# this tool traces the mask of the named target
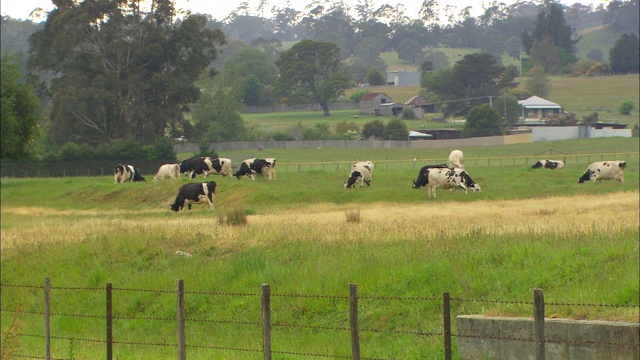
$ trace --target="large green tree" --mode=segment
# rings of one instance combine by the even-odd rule
[[[1,84],[1,98],[0,159],[21,159],[26,158],[33,154],[33,145],[39,134],[38,125],[40,110],[38,99],[33,93],[31,86],[22,82],[17,61],[8,55],[3,55],[0,70]]]
[[[625,33],[619,38],[610,50],[609,55],[610,66],[612,71],[618,73],[638,73],[640,65],[640,52],[638,44],[638,38],[633,34],[627,34]]]
[[[154,143],[155,139],[184,126],[184,112],[188,105],[196,101],[200,93],[193,83],[217,55],[216,47],[225,42],[224,33],[206,28],[207,17],[200,15],[190,15],[179,21],[175,19],[175,9],[173,0],[137,0],[125,1],[99,0],[78,2],[54,0],[55,9],[49,13],[43,30],[34,33],[31,38],[30,66],[33,71],[51,76],[54,80],[48,84],[52,96],[51,125],[53,138],[60,144],[70,141],[81,143],[104,143],[112,139],[133,138],[144,144]]]
[[[575,45],[581,38],[573,38],[573,28],[569,25],[564,17],[562,5],[551,2],[538,13],[533,31],[524,31],[521,36],[522,44],[526,53],[530,54],[536,43],[546,42],[556,46],[553,50],[561,61],[563,67],[576,60],[576,50]]]
[[[465,116],[472,106],[476,106],[488,101],[490,96],[499,96],[505,91],[515,87],[514,79],[515,75],[511,69],[498,65],[494,56],[486,53],[476,53],[467,55],[451,69],[440,70],[435,73],[425,73],[422,83],[426,93],[429,97],[438,99],[446,104],[443,107],[443,112],[446,117],[460,115]]]
[[[474,137],[495,136],[502,135],[501,118],[502,118],[498,110],[492,107],[488,104],[483,104],[483,105],[472,107],[469,113],[464,127],[461,136],[465,138]]]
[[[289,50],[283,53],[276,62],[280,72],[276,89],[279,94],[287,98],[289,102],[299,102],[308,101],[312,103],[318,103],[322,108],[325,116],[330,116],[328,103],[333,101],[347,89],[349,84],[344,72],[339,49],[333,42],[319,42],[306,39],[297,43]]]

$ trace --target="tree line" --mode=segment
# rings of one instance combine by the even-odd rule
[[[511,92],[519,69],[503,66],[499,54],[522,47],[527,70],[544,74],[562,70],[577,60],[575,45],[579,40],[566,18],[585,9],[575,5],[566,9],[553,1],[536,7],[534,3],[517,3],[511,6],[491,6],[477,19],[464,12],[450,19],[450,25],[441,28],[434,16],[435,1],[425,0],[420,11],[421,19],[411,20],[387,9],[372,10],[361,4],[359,19],[352,19],[342,4],[325,5],[317,4],[303,17],[289,8],[277,10],[270,21],[239,9],[221,23],[201,14],[178,14],[171,0],[116,2],[108,0],[57,4],[43,25],[29,37],[27,89],[23,89],[19,56],[3,56],[2,131],[2,159],[17,158],[59,149],[69,143],[94,147],[129,138],[143,145],[154,144],[158,139],[182,135],[203,141],[240,140],[257,136],[255,129],[247,128],[239,114],[243,106],[264,103],[318,103],[329,117],[328,103],[334,101],[356,82],[383,81],[386,66],[380,58],[381,51],[394,49],[400,57],[413,62],[422,72],[423,93],[433,102],[481,96],[504,96]],[[624,34],[612,49],[610,66],[637,66],[637,36]],[[454,47],[480,47],[481,53],[466,56],[449,69],[435,52],[422,50],[444,45]],[[608,21],[622,23],[637,21],[627,15],[628,9],[638,9],[638,0],[611,2],[606,9],[601,6],[595,11],[611,14]],[[442,111],[445,116],[466,116],[479,102],[447,102]],[[273,28],[256,38],[251,33],[257,19]],[[281,40],[297,39],[304,39],[283,51]],[[531,9],[538,12],[535,17],[519,15]],[[250,39],[251,47],[236,39]],[[12,73],[8,78],[5,92],[5,73]],[[266,40],[263,34],[274,34]],[[21,103],[16,98],[28,99]],[[3,17],[3,30],[7,23]]]

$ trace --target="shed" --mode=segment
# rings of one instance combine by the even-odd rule
[[[560,115],[562,112],[562,106],[550,101],[537,96],[532,96],[524,100],[518,101],[522,108],[522,116],[524,120],[540,120],[547,119],[553,115]]]
[[[421,71],[403,70],[405,71],[391,71],[387,72],[387,84],[397,86],[421,86]]]
[[[420,95],[416,95],[409,99],[404,105],[412,107],[414,113],[418,119],[423,119],[425,114],[430,113],[435,113],[436,109],[435,104],[428,102],[424,96]]]
[[[372,115],[380,115],[380,108],[382,104],[392,103],[392,98],[386,94],[381,92],[370,92],[361,97],[359,104],[360,113]]]

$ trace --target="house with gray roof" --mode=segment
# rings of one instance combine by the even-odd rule
[[[562,113],[563,109],[560,105],[537,96],[532,96],[524,100],[518,101],[522,108],[522,117],[525,121],[538,120],[546,120],[550,118],[559,116]]]

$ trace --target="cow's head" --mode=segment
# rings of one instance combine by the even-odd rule
[[[177,203],[173,203],[175,204],[171,204],[170,207],[172,211],[177,212],[181,209],[181,206]]]
[[[428,169],[425,165],[425,167],[421,168],[418,178],[415,180],[413,180],[413,184],[411,188],[418,189],[421,187],[426,186],[428,183]]]
[[[581,183],[585,183],[583,182],[588,181],[590,180],[593,173],[591,169],[587,169],[587,171],[580,177],[578,182]]]
[[[541,161],[537,161],[531,168],[533,169],[537,169],[542,167],[544,166]]]
[[[359,179],[363,176],[362,175],[359,171],[353,171],[350,177],[344,185],[345,188],[355,188],[355,185],[358,180]]]
[[[460,183],[458,184],[463,184],[464,186],[463,187],[474,192],[477,191],[481,191],[480,185],[474,182],[470,176],[465,172],[467,171],[460,171],[459,175],[460,179],[459,178]]]

